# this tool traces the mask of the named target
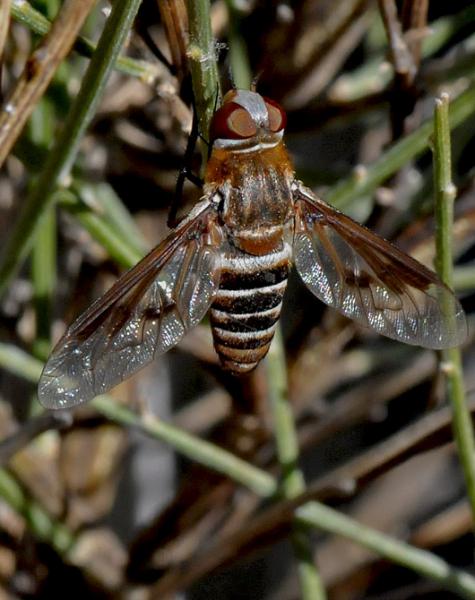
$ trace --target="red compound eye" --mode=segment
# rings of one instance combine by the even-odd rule
[[[212,142],[216,139],[245,139],[256,135],[257,131],[256,125],[249,113],[242,107],[236,103],[228,100],[214,115],[211,123],[210,132]]]
[[[268,111],[269,125],[269,129],[273,132],[278,132],[284,129],[286,125],[287,121],[286,113],[279,104],[272,100],[268,98],[264,98],[265,103]]]

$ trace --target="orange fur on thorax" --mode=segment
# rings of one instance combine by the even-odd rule
[[[281,142],[275,147],[248,153],[233,153],[232,151],[221,148],[214,148],[206,167],[205,176],[205,185],[213,187],[218,187],[228,181],[233,187],[237,187],[241,179],[246,176],[247,168],[250,162],[257,160],[261,162],[263,169],[274,169],[281,172],[283,175],[288,176],[294,172],[293,166],[284,144]]]

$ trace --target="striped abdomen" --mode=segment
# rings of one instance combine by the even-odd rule
[[[281,249],[264,255],[250,255],[236,248],[223,255],[219,290],[211,308],[210,314],[215,348],[224,367],[235,374],[250,372],[267,353],[279,318],[290,266],[291,250],[288,244],[284,243]]]

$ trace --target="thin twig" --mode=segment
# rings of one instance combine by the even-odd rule
[[[251,69],[244,39],[239,30],[239,13],[234,0],[226,0],[226,4],[228,12],[228,23],[229,57],[234,84],[237,88],[244,89],[249,89],[252,79]]]
[[[394,0],[379,0],[380,9],[386,29],[388,37],[391,56],[396,73],[406,76],[412,80],[417,70],[411,53],[404,38],[401,25],[398,16],[396,4]]]
[[[95,0],[65,0],[48,34],[30,56],[22,74],[11,94],[6,100],[0,112],[0,166],[2,165],[21,132],[36,103],[46,89],[60,63],[68,53],[72,46],[77,35]]]
[[[209,8],[209,0],[188,0],[187,4],[189,23],[189,42],[187,54],[191,71],[196,110],[198,114],[201,135],[207,140],[209,139],[209,128],[212,116],[220,101],[220,87],[216,59],[216,51],[215,44],[211,29]],[[207,148],[203,148],[202,155],[206,162],[208,152]]]
[[[273,524],[285,512],[291,517],[294,510],[299,506],[297,517],[304,526],[310,525],[324,531],[340,534],[386,558],[435,581],[447,589],[458,593],[465,598],[473,598],[475,593],[475,578],[467,573],[451,567],[448,563],[431,553],[414,547],[362,525],[334,510],[319,503],[309,502],[304,506],[300,506],[305,500],[305,495],[279,504],[268,510],[265,523],[261,523],[262,531],[269,530],[269,520],[273,531]],[[133,426],[156,439],[167,442],[178,451],[239,483],[245,485],[264,498],[274,498],[279,486],[271,475],[251,465],[209,442],[205,442],[195,437],[152,417],[145,419],[102,395],[93,401],[94,407],[106,417],[125,426]],[[32,381],[36,381],[41,371],[41,362],[14,347],[0,343],[0,366]],[[214,553],[207,547],[205,559],[206,569],[198,571],[190,565],[179,565],[177,578],[181,586],[187,585],[222,562],[223,556]],[[11,358],[11,349],[15,350],[15,360]],[[170,582],[168,574],[165,579]]]
[[[394,68],[394,80],[390,108],[393,139],[399,139],[404,133],[408,133],[408,127],[414,128],[415,123],[410,123],[409,117],[413,112],[416,104],[418,93],[416,85],[416,76],[419,68],[420,58],[421,39],[416,40],[415,31],[411,32],[413,39],[412,43],[406,38],[407,28],[413,26],[422,28],[426,22],[427,10],[427,0],[413,0],[409,3],[405,2],[404,7],[404,23],[400,22],[395,0],[378,0],[389,40],[391,58]]]
[[[9,472],[4,469],[0,469],[0,496],[7,504],[21,515],[25,520],[30,530],[37,538],[46,542],[50,545],[58,552],[60,556],[66,557],[67,553],[71,550],[74,544],[75,540],[73,533],[62,523],[53,519],[40,505],[38,502],[28,496],[23,490],[18,482]]]
[[[45,35],[50,31],[51,25],[50,21],[41,13],[32,7],[30,3],[25,0],[12,0],[11,5],[11,14],[14,20],[24,25],[36,34]],[[147,83],[151,84],[162,75],[162,69],[160,65],[151,63],[125,56],[119,56],[115,64],[114,68],[123,73],[140,79]],[[79,36],[74,43],[74,48],[77,52],[86,57],[92,57],[96,49],[96,45],[87,38],[83,36]]]
[[[351,106],[352,102],[358,100],[364,105],[365,98],[369,99],[376,95],[384,95],[383,91],[390,82],[391,70],[381,68],[385,59],[384,54],[385,48],[380,48],[376,55],[357,68],[349,72],[345,71],[336,79],[327,92],[328,98],[343,106],[347,103]],[[431,23],[429,35],[417,41],[422,41],[421,54],[424,59],[431,58],[447,44],[462,28],[466,28],[468,24],[473,23],[475,16],[474,6],[469,6],[456,14],[442,17]],[[418,76],[419,86],[425,89],[434,83],[431,79],[432,68],[430,61]],[[467,68],[466,74],[470,75],[474,71]],[[441,81],[445,76],[445,68],[444,74],[440,73]],[[447,77],[452,78],[450,71]],[[360,106],[359,101],[355,108]],[[373,103],[368,103],[370,108]],[[436,63],[440,62],[435,58]]]
[[[50,208],[38,230],[33,246],[31,260],[31,278],[33,286],[36,330],[36,334],[33,346],[33,353],[39,358],[46,359],[51,349],[51,328],[53,297],[56,284],[56,260],[57,256],[56,237],[56,213],[54,209]],[[42,148],[47,148],[54,136],[54,129],[55,121],[52,104],[48,102],[46,98],[41,98],[32,116],[32,122],[36,122],[39,126],[29,128],[28,133],[34,143]]]
[[[127,268],[134,266],[146,253],[146,247],[135,240],[135,229],[130,227],[126,230],[120,227],[113,221],[108,213],[103,213],[94,210],[82,201],[80,193],[76,195],[70,190],[58,190],[54,195],[54,200],[63,208],[75,217],[85,230],[107,251],[108,255],[120,265]]]
[[[456,194],[456,189],[452,181],[451,170],[451,151],[449,117],[449,98],[447,94],[442,94],[440,98],[436,100],[434,118],[434,173],[436,228],[436,266],[440,277],[447,286],[452,287],[453,281],[452,232],[453,212],[453,207]],[[442,352],[443,360],[443,371],[446,375],[449,399],[452,405],[454,434],[463,471],[472,514],[472,519],[475,527],[475,446],[474,433],[470,413],[466,404],[464,386],[461,352],[459,348],[451,348]],[[449,305],[446,318],[452,318]]]
[[[213,444],[190,435],[174,426],[152,417],[147,417],[143,419],[128,409],[120,406],[109,398],[105,396],[98,396],[92,402],[92,406],[109,419],[120,424],[137,427],[148,434],[169,444],[189,459],[197,462],[219,472],[232,479],[241,483],[259,495],[271,498],[277,491],[277,482],[268,474],[251,465],[233,454]],[[216,453],[219,454],[220,469],[216,469]]]
[[[465,265],[457,266],[454,271],[453,276],[454,289],[459,292],[466,291],[475,290],[475,265],[470,265]]]
[[[188,17],[185,5],[184,0],[159,0],[158,5],[163,25],[167,38],[172,58],[172,64],[176,71],[179,80],[182,81],[184,76],[188,71],[187,49],[188,41]]]
[[[450,415],[448,410],[444,408],[436,412],[425,415],[410,427],[399,432],[390,438],[372,447],[367,451],[327,474],[322,475],[309,485],[305,494],[298,497],[299,506],[312,500],[351,498],[362,486],[372,481],[381,474],[433,446],[432,441],[440,445],[452,440],[451,433],[446,430],[450,427]],[[226,537],[219,537],[213,547],[213,553],[217,558],[210,564],[207,557],[199,556],[193,562],[191,581],[214,569],[230,566],[249,555],[253,554],[257,549],[276,542],[288,534],[292,517],[292,506],[285,502],[280,502],[250,519],[244,531],[241,527],[233,529]],[[471,409],[475,412],[475,400],[471,405]]]
[[[0,102],[2,98],[2,90],[1,85],[3,80],[2,77],[3,63],[4,57],[3,55],[8,33],[10,21],[10,0],[0,0]]]
[[[428,551],[422,550],[361,524],[349,517],[318,502],[308,502],[300,507],[296,506],[297,499],[292,502],[282,502],[268,509],[235,535],[223,537],[195,559],[180,564],[166,573],[153,589],[151,597],[158,599],[187,587],[219,568],[232,564],[233,557],[242,557],[242,553],[249,548],[250,537],[275,542],[276,525],[282,522],[282,514],[288,522],[294,516],[303,525],[344,537],[374,552],[378,555],[403,566],[437,583],[448,590],[458,593],[464,598],[474,598],[475,578],[467,572],[453,568],[442,559]]]
[[[0,297],[5,290],[10,280],[25,258],[30,248],[36,231],[48,208],[53,204],[52,193],[56,185],[67,176],[77,153],[80,142],[94,114],[107,82],[108,77],[115,62],[140,4],[140,0],[126,0],[114,4],[111,14],[105,26],[95,53],[84,76],[81,87],[56,142],[32,191],[27,200],[11,235],[6,244],[0,267]]]
[[[366,548],[391,561],[411,569],[422,575],[435,581],[445,588],[459,594],[461,598],[472,600],[475,596],[475,578],[463,571],[449,567],[445,561],[432,553],[418,549],[359,523],[344,515],[320,503],[312,502],[297,509],[296,518],[307,526],[312,525],[327,532],[342,536]]]
[[[37,437],[47,431],[59,429],[72,425],[72,413],[68,411],[59,411],[57,412],[44,412],[35,417],[31,417],[14,433],[8,437],[0,441],[0,465],[5,465],[13,455],[21,450]]]
[[[415,66],[418,68],[420,63],[422,44],[424,37],[423,33],[427,25],[427,20],[429,4],[429,0],[404,0],[401,11],[401,20],[407,46],[411,54]]]
[[[304,3],[295,4],[295,16],[285,29],[285,41],[275,42],[270,34],[265,40],[269,42],[262,66],[266,85],[277,92],[285,79],[286,84],[284,89],[280,91],[282,101],[287,108],[299,108],[311,101],[327,85],[356,43],[362,22],[360,18],[367,10],[370,3],[366,0],[346,0],[348,1],[335,3],[323,21],[308,13],[308,6]],[[328,69],[328,76],[320,72]],[[357,28],[353,27],[354,23],[358,23]]]
[[[358,198],[371,193],[378,186],[410,160],[420,154],[428,147],[430,138],[434,128],[433,118],[429,118],[419,128],[396,143],[376,161],[369,166],[361,166],[350,176],[328,189],[325,195],[326,200],[339,208],[343,208]],[[450,106],[450,125],[453,129],[462,123],[474,113],[475,101],[475,85],[472,85],[455,99]]]
[[[290,86],[283,99],[285,106],[290,109],[304,106],[310,102],[313,98],[318,97],[333,79],[349,56],[361,41],[368,27],[369,16],[367,12],[356,10],[354,16],[346,24],[344,30],[335,37],[330,48],[326,48],[321,54],[314,57],[314,63],[308,71],[294,87]],[[314,34],[314,38],[320,38]]]
[[[98,396],[91,402],[95,409],[112,421],[130,427],[137,427],[152,437],[168,443],[189,458],[212,469],[216,470],[215,458],[217,446],[188,434],[182,430],[161,420],[150,417],[142,418],[127,408],[119,406],[116,402],[106,396]],[[219,449],[221,459],[220,464],[225,475],[247,487],[260,496],[270,497],[277,492],[277,485],[272,476],[256,468],[227,451]],[[19,376],[36,383],[40,377],[43,366],[41,362],[14,346],[0,342],[0,366]]]
[[[303,474],[298,465],[298,446],[297,435],[291,406],[288,397],[287,370],[284,354],[281,333],[278,327],[267,360],[269,398],[278,459],[282,473],[281,491],[284,498],[291,499],[305,492],[305,483]],[[327,597],[321,580],[315,565],[309,533],[305,527],[299,527],[296,523],[291,534],[291,540],[298,563],[298,567],[302,596],[306,600],[322,600]]]
[[[346,499],[354,495],[371,481],[408,460],[424,452],[451,442],[452,438],[450,427],[451,416],[447,407],[426,414],[416,421],[390,437],[385,439],[327,474],[322,475],[311,483],[307,488],[308,496],[316,499],[338,497],[343,493]],[[473,419],[475,412],[475,398],[468,406]]]

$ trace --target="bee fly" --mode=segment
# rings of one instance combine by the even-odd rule
[[[187,331],[198,324],[210,308],[214,345],[224,368],[238,375],[252,371],[268,351],[279,317],[292,261],[305,284],[321,301],[378,333],[406,343],[437,349],[455,346],[464,341],[467,331],[464,313],[455,297],[433,272],[353,220],[326,204],[295,178],[294,170],[282,139],[287,118],[281,106],[253,91],[235,90],[228,93],[213,118],[211,128],[212,151],[205,173],[203,198],[167,238],[126,274],[70,326],[51,354],[39,382],[39,399],[46,408],[70,408],[105,392],[178,343]]]

